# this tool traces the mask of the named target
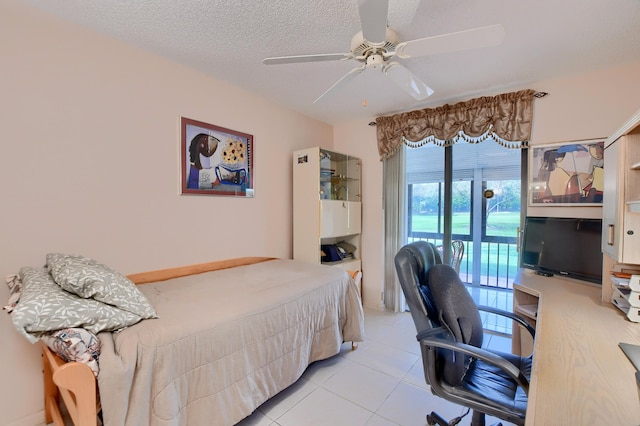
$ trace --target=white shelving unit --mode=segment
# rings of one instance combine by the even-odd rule
[[[362,206],[361,193],[361,159],[317,147],[294,151],[293,158],[293,181],[294,259],[337,266],[350,271],[361,271],[360,244]],[[337,261],[323,262],[321,245],[333,245],[342,243],[354,247],[352,256]]]

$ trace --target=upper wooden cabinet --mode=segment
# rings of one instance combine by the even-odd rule
[[[316,263],[322,262],[321,245],[345,243],[350,247],[355,247],[353,255],[338,262],[329,262],[346,269],[361,270],[361,265],[359,255],[362,211],[361,196],[361,160],[355,157],[315,147],[293,152],[293,209],[294,259],[309,261]]]

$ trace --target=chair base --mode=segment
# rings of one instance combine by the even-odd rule
[[[450,423],[448,422],[443,418],[435,412],[430,413],[432,414],[427,414],[426,418],[428,426],[435,426],[433,425],[444,426],[449,426]]]
[[[460,416],[455,418],[448,422],[443,418],[435,412],[432,412],[426,416],[427,424],[430,426],[455,426],[470,412],[469,408],[464,414]],[[474,410],[472,416],[471,426],[485,426],[485,414]],[[491,426],[503,426],[500,422]]]

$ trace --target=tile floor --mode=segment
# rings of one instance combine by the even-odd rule
[[[365,309],[365,323],[366,339],[352,352],[350,343],[343,344],[341,352],[332,358],[312,364],[298,381],[258,408],[252,415],[241,422],[238,426],[359,426],[417,426],[426,425],[426,412],[436,411],[448,421],[467,410],[433,395],[425,384],[418,344],[415,339],[416,331],[409,312],[398,314]],[[495,315],[483,316],[485,327],[494,329],[497,333],[485,334],[485,346],[505,351],[511,350],[510,324],[496,320]],[[512,293],[508,291],[468,288],[478,305],[489,305],[511,310],[512,304]],[[469,425],[472,417],[469,413],[459,425]],[[487,417],[487,424],[497,423],[498,419]]]

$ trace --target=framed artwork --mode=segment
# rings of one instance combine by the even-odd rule
[[[601,206],[603,197],[604,171],[604,138],[596,139],[573,141],[544,145],[529,146],[529,206]]]
[[[243,197],[254,197],[253,148],[253,136],[243,133],[206,123],[181,117],[181,166],[182,194],[189,194],[213,195]]]

